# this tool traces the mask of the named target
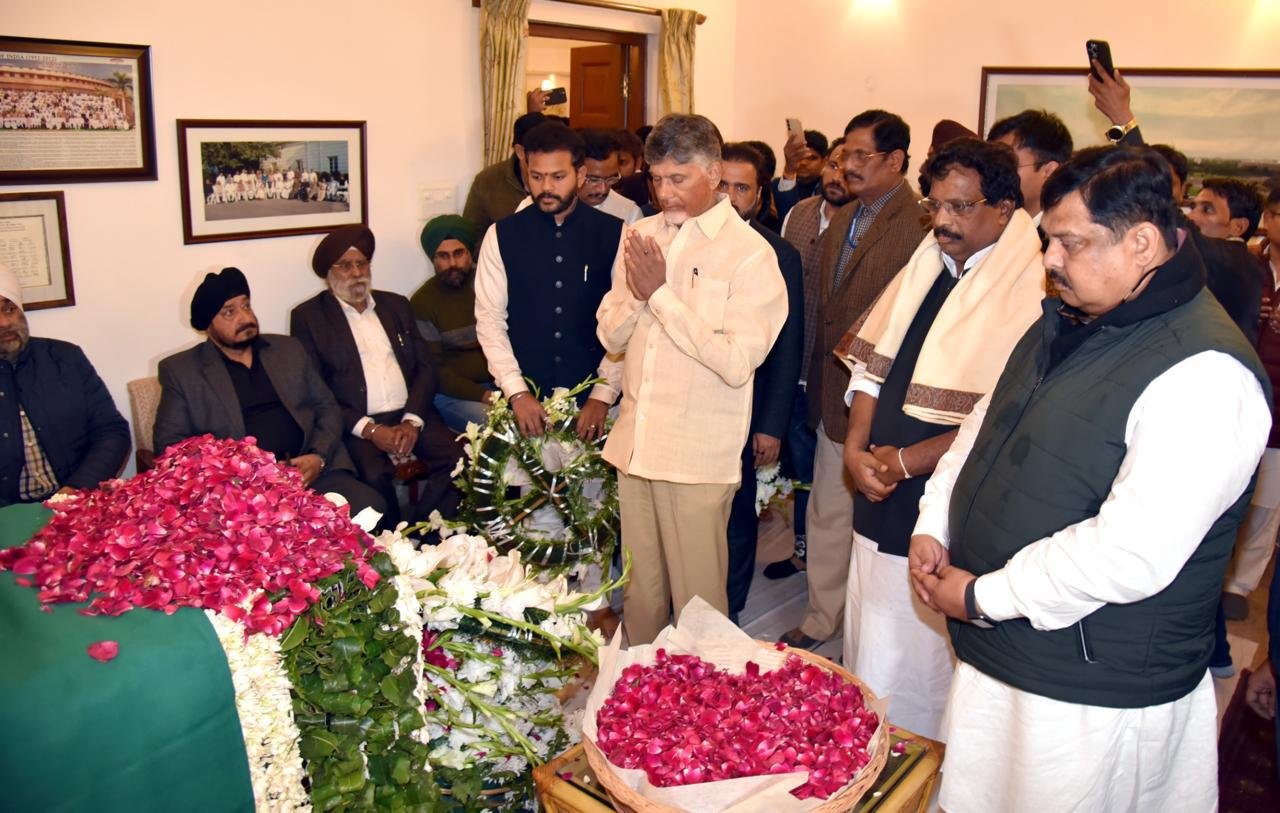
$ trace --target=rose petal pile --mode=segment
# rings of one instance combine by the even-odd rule
[[[652,666],[631,665],[624,670],[597,716],[599,748],[613,764],[623,768],[644,770],[652,784],[663,787],[803,770],[809,771],[808,782],[790,792],[798,798],[828,798],[848,784],[869,760],[868,745],[879,724],[876,714],[865,706],[861,689],[832,673],[792,655],[781,668],[762,673],[757,663],[749,662],[743,675],[733,675],[695,656],[669,654],[661,647]]]
[[[56,511],[48,524],[25,545],[0,552],[0,570],[13,570],[23,585],[38,587],[41,604],[91,601],[83,614],[115,616],[137,607],[172,613],[182,606],[212,609],[243,623],[247,631],[279,636],[320,597],[312,584],[342,569],[348,556],[355,559],[361,580],[376,584],[379,575],[366,562],[370,553],[364,532],[349,519],[348,512],[305,487],[298,472],[253,445],[253,439],[219,441],[206,434],[173,445],[148,472],[49,504]]]

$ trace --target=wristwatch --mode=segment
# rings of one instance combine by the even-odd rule
[[[1118,144],[1127,134],[1138,126],[1138,122],[1136,117],[1131,119],[1123,125],[1114,125],[1108,128],[1105,132],[1106,137],[1114,144]]]
[[[976,577],[968,583],[965,589],[965,608],[967,619],[972,625],[985,629],[993,629],[999,623],[982,613],[976,602]]]

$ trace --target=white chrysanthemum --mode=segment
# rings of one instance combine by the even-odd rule
[[[242,729],[257,809],[277,811],[311,811],[310,799],[302,784],[305,773],[298,747],[300,734],[293,717],[290,681],[284,669],[279,651],[279,640],[269,635],[251,635],[246,639],[243,625],[215,612],[205,610],[225,652],[235,691],[235,702]]]

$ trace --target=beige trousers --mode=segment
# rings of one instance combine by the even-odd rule
[[[631,577],[624,589],[623,622],[630,645],[649,644],[669,622],[672,605],[677,614],[692,597],[699,596],[719,611],[727,614],[727,525],[732,499],[738,484],[681,484],[635,477],[618,472],[622,544],[633,555]]]
[[[853,482],[843,463],[843,445],[832,442],[820,424],[817,431],[813,479],[806,516],[807,532],[807,556],[808,608],[799,628],[807,636],[820,640],[828,640],[840,629],[845,601],[853,539]]]

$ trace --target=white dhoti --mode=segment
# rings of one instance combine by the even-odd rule
[[[907,558],[879,552],[877,543],[855,532],[849,572],[844,621],[843,664],[870,687],[879,697],[889,697],[889,722],[932,739],[943,739],[942,721],[955,664],[944,617],[921,602],[910,584]]]
[[[1192,692],[1176,701],[1152,707],[1119,709],[1067,703],[1016,689],[962,662],[957,666],[949,700],[947,722],[948,748],[938,804],[949,813],[1000,813],[1007,810],[1052,813],[1059,811],[1138,811],[1191,813],[1216,810],[1218,800],[1215,690],[1208,672]]]

